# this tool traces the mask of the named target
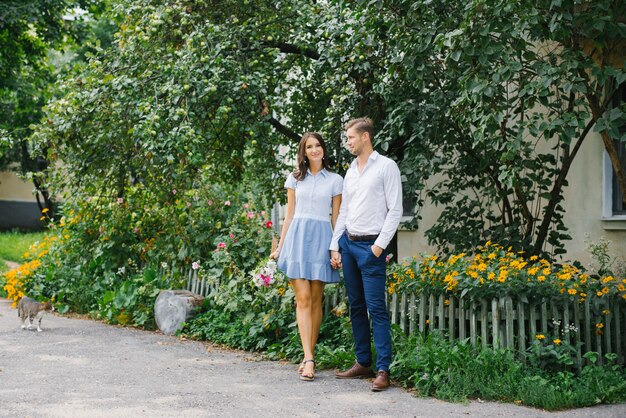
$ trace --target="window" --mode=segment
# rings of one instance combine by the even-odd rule
[[[618,179],[614,172],[610,159],[605,151],[604,156],[604,194],[605,198],[604,203],[603,217],[606,219],[626,219],[626,197],[622,194]],[[626,143],[615,138],[614,143],[622,167],[626,170]],[[618,92],[614,95],[612,106],[614,107],[619,106],[626,102],[626,83],[623,83],[620,87]],[[619,129],[621,136],[626,132],[626,124]]]
[[[626,196],[622,195],[618,180],[616,176],[612,174],[612,215],[626,215]],[[614,144],[618,153],[619,159],[622,167],[626,170],[626,142],[618,140],[614,140]],[[626,101],[626,83],[623,83],[613,100],[613,106],[615,107],[619,106]],[[626,125],[623,125],[620,129],[620,134],[624,134],[626,131]]]

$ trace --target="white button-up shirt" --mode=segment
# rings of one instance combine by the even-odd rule
[[[332,240],[329,248],[336,251],[339,249],[338,242],[345,230],[354,235],[379,235],[374,244],[385,249],[396,232],[403,213],[402,204],[402,188],[400,171],[394,161],[374,151],[369,157],[367,163],[362,172],[359,172],[357,160],[353,161],[345,176],[343,184],[342,201]]]

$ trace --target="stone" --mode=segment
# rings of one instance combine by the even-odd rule
[[[180,329],[182,324],[198,313],[204,299],[203,297],[186,290],[161,290],[155,302],[154,308],[154,312],[156,323],[160,331],[167,335],[173,335]]]

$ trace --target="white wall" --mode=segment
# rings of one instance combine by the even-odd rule
[[[32,192],[34,187],[32,182],[22,180],[13,172],[8,172],[0,172],[0,200],[9,201],[31,202],[35,202],[36,200]]]
[[[568,185],[564,190],[564,199],[563,206],[566,212],[564,221],[573,239],[565,243],[567,252],[562,259],[567,260],[578,260],[585,264],[589,264],[591,260],[585,241],[592,241],[597,242],[602,237],[611,241],[610,249],[613,255],[626,259],[626,217],[610,219],[603,219],[603,159],[604,147],[599,134],[590,134],[581,148],[568,174]],[[432,226],[441,209],[427,202],[421,213],[422,217],[417,231],[398,231],[398,253],[399,259],[419,254],[423,252],[431,254],[436,250],[427,244],[424,232]]]

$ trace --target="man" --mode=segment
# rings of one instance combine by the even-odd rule
[[[348,149],[356,156],[345,176],[342,194],[343,198],[330,247],[331,253],[331,265],[336,268],[343,268],[350,309],[350,315],[353,333],[356,361],[350,369],[336,374],[337,378],[360,378],[373,376],[369,314],[372,320],[373,336],[377,355],[376,362],[377,374],[372,386],[372,391],[383,391],[389,387],[389,371],[392,355],[390,321],[386,306],[386,248],[397,230],[402,214],[402,192],[400,172],[395,162],[373,150],[373,121],[367,117],[350,120],[345,127]]]

